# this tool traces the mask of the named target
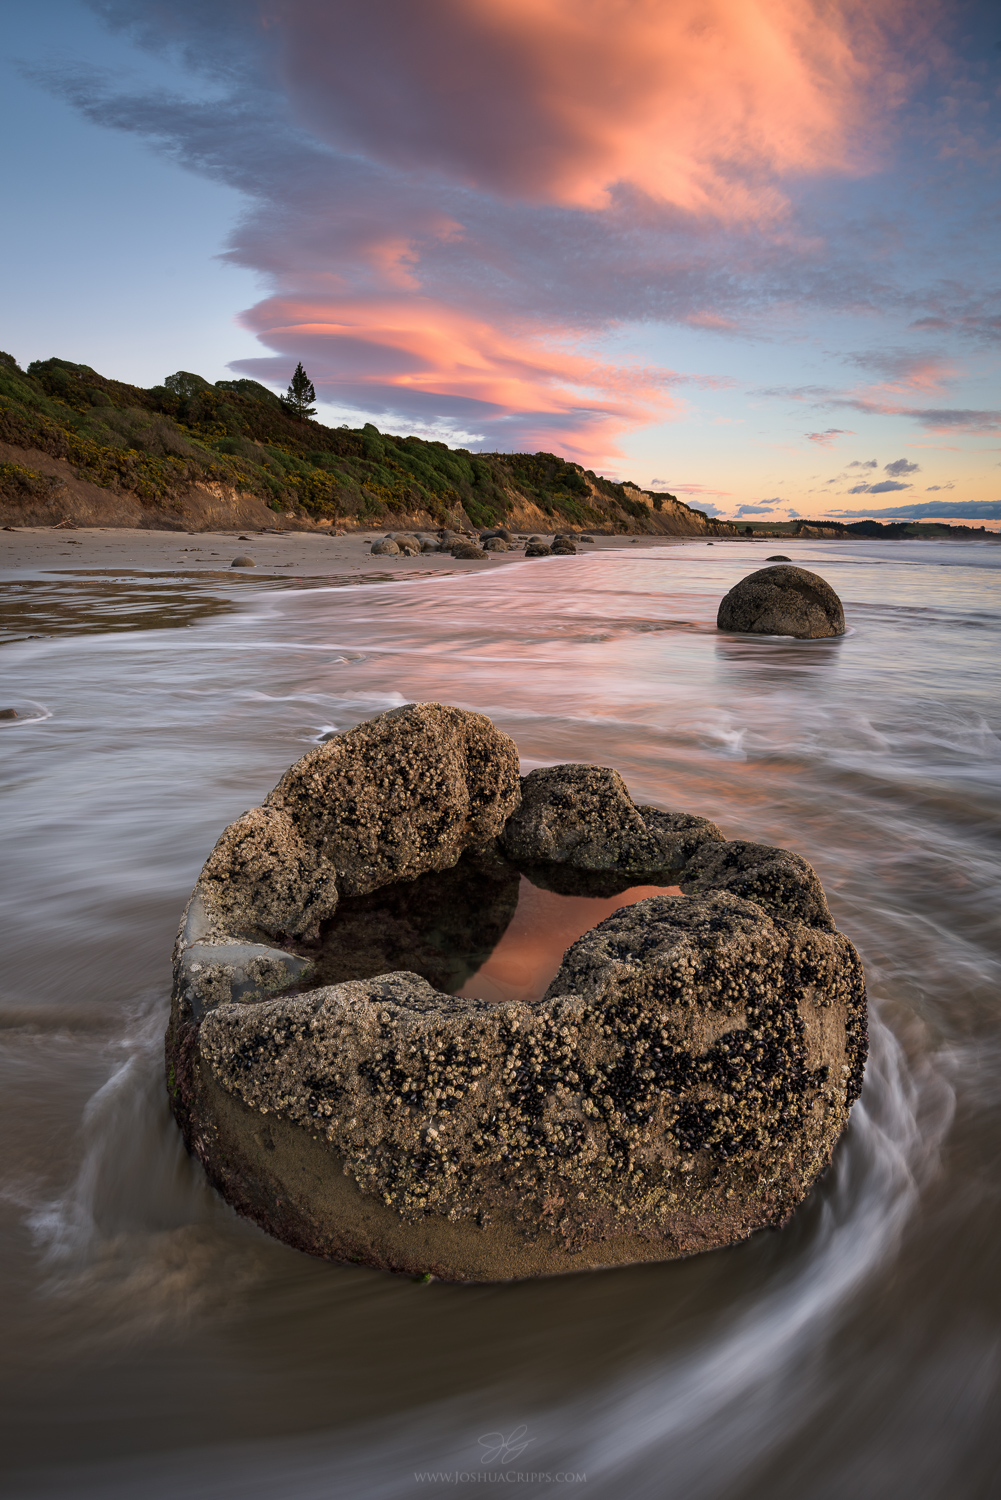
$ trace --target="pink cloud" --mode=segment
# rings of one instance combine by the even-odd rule
[[[651,488],[659,489],[664,487],[669,493],[701,496],[728,497],[732,492],[715,488],[694,482],[671,482],[653,478],[651,482]]]
[[[618,454],[614,433],[677,413],[681,406],[668,392],[674,373],[630,365],[609,365],[572,350],[548,347],[530,326],[502,329],[490,321],[424,296],[397,296],[307,299],[279,295],[260,303],[242,319],[270,347],[283,355],[305,359],[321,399],[364,407],[368,395],[371,410],[413,410],[415,403],[493,428],[516,421],[519,440],[543,446],[557,438],[567,453],[578,458]],[[266,374],[271,361],[241,361],[241,368]]]
[[[229,0],[110,0],[101,11],[204,72],[214,88],[187,96],[109,94],[109,83],[65,75],[62,92],[98,124],[143,134],[183,165],[240,191],[248,205],[227,257],[267,277],[273,293],[244,316],[268,352],[233,367],[283,384],[301,357],[324,399],[394,426],[477,432],[486,445],[560,447],[593,465],[619,456],[616,434],[683,411],[672,385],[729,385],[724,376],[699,377],[600,355],[601,338],[625,330],[685,324],[709,331],[747,333],[805,308],[873,308],[891,294],[867,247],[838,239],[846,215],[816,215],[826,178],[865,174],[883,163],[894,110],[924,66],[937,0],[426,0]],[[889,385],[875,399],[899,400]]]
[[[294,107],[309,129],[338,149],[505,197],[591,209],[608,206],[610,189],[620,183],[683,209],[726,219],[768,218],[782,209],[782,175],[866,170],[873,165],[877,121],[904,91],[905,70],[887,66],[884,24],[901,13],[891,0],[672,0],[671,6],[644,0],[488,0],[379,0],[287,0],[270,13],[282,50],[282,75]]]
[[[882,377],[874,388],[891,395],[940,392],[957,374],[957,368],[951,359],[935,351],[896,349],[886,349],[851,355],[851,362]]]
[[[808,440],[820,446],[831,447],[836,436],[841,435],[854,435],[852,430],[835,429],[831,428],[820,432],[814,432],[805,434]]]

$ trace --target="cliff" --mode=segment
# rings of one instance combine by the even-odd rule
[[[669,495],[656,495],[605,478],[552,454],[474,453],[436,442],[381,433],[375,426],[333,428],[291,414],[276,395],[252,380],[210,382],[182,371],[150,390],[103,377],[88,366],[57,359],[34,362],[23,372],[11,356],[0,353],[0,524],[46,526],[67,520],[86,525],[200,530],[236,526],[338,526],[346,529],[429,528],[446,524],[479,527],[506,523],[520,530],[592,529],[605,532],[689,535],[736,533],[733,525],[711,519]]]

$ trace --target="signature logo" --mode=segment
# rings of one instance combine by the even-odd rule
[[[486,1464],[497,1462],[507,1464],[519,1457],[534,1439],[526,1437],[527,1425],[523,1424],[506,1436],[499,1432],[494,1432],[479,1436],[478,1443],[484,1451],[481,1456],[481,1463]]]

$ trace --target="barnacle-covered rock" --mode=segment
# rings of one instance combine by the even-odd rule
[[[518,754],[514,743],[482,715],[429,702],[391,710],[334,738],[295,762],[264,802],[226,828],[208,859],[192,895],[201,912],[198,938],[312,933],[333,912],[340,894],[361,894],[394,881],[452,867],[467,847],[485,847],[503,828],[520,795]]]
[[[788,1217],[825,1165],[858,1091],[865,1052],[864,983],[858,959],[846,938],[764,915],[756,905],[723,893],[698,900],[654,897],[616,913],[573,945],[542,1003],[535,1006],[499,1005],[445,995],[415,974],[388,974],[251,1005],[225,1004],[211,1011],[201,1027],[198,1064],[184,1086],[214,1134],[206,1163],[221,1189],[267,1228],[304,1250],[407,1272],[426,1271],[451,1279],[496,1279],[671,1257],[729,1244]]]
[[[635,805],[619,772],[607,767],[572,763],[534,770],[521,780],[521,802],[506,824],[500,841],[507,856],[527,870],[533,880],[565,894],[611,894],[635,884],[661,879],[670,884],[702,844],[723,841],[724,835],[715,824],[693,815]]]
[[[293,766],[267,800],[226,831],[202,872],[179,935],[167,1060],[172,1106],[188,1143],[228,1201],[283,1241],[317,1255],[454,1280],[495,1280],[670,1258],[737,1242],[761,1226],[783,1223],[824,1168],[859,1090],[866,1051],[865,981],[855,949],[834,928],[818,881],[805,860],[765,846],[726,842],[713,823],[634,804],[614,770],[575,765],[534,772],[519,785],[514,746],[483,717],[436,705],[414,705],[359,726]],[[455,995],[501,937],[515,910],[520,871],[537,881],[541,870],[550,883],[598,880],[619,888],[671,872],[688,894],[655,896],[620,909],[573,944],[541,1002],[496,1004]]]
[[[759,903],[770,913],[789,917],[833,932],[834,924],[820,880],[808,862],[794,852],[747,841],[738,840],[704,845],[694,853],[684,870],[680,883],[683,893],[695,895],[724,890]]]

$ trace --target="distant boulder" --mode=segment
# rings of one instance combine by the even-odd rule
[[[731,589],[719,605],[717,628],[729,632],[797,637],[803,639],[825,638],[844,634],[846,627],[841,601],[828,583],[818,575],[795,566],[784,565],[765,568],[747,576]]]
[[[401,550],[396,541],[390,538],[382,538],[373,542],[371,549],[371,555],[399,555]]]

